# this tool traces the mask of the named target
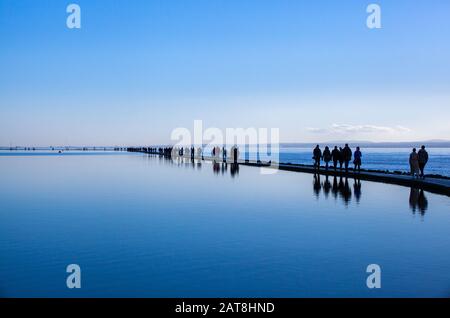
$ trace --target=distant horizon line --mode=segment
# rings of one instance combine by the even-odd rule
[[[320,145],[330,145],[347,144],[354,146],[358,145],[368,147],[407,147],[418,146],[423,144],[428,147],[450,147],[450,140],[439,140],[436,139],[432,140],[406,141],[369,141],[347,140],[349,141],[342,140],[318,142],[283,142],[277,143],[281,146],[287,147],[312,146],[319,144]],[[169,143],[156,143],[152,144],[135,145],[137,144],[129,145],[54,145],[47,146],[37,145],[20,145],[0,146],[0,150],[9,150],[13,148],[35,148],[44,149],[59,148],[57,149],[66,148],[116,148],[139,147],[164,146],[174,146]],[[245,144],[245,146],[272,145],[269,143],[261,143],[259,144]],[[202,146],[206,146],[209,144],[205,144]],[[237,145],[241,146],[244,144],[239,144]]]

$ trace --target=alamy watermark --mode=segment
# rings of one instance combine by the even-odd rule
[[[66,284],[67,288],[72,289],[76,288],[77,289],[81,288],[81,269],[79,265],[77,264],[71,264],[67,266],[66,271],[69,274],[66,280]]]
[[[69,14],[66,20],[66,26],[70,29],[80,29],[81,27],[81,9],[79,5],[77,4],[69,4],[66,9],[66,12],[69,13]]]
[[[380,29],[382,28],[381,19],[381,9],[380,5],[376,4],[370,4],[369,6],[368,4],[366,11],[369,15],[366,20],[366,24],[369,29]]]
[[[261,167],[261,174],[271,174],[276,173],[279,162],[279,145],[280,141],[279,128],[227,128],[224,130],[214,127],[210,127],[204,130],[203,124],[203,120],[194,120],[193,131],[187,128],[181,127],[174,129],[171,134],[171,140],[175,141],[174,148],[195,147],[201,147],[201,149],[212,149],[216,148],[233,149],[238,148],[240,153],[245,157],[240,159],[245,161],[259,163],[266,167]],[[228,152],[232,155],[232,151]]]
[[[377,264],[371,264],[367,266],[366,272],[370,274],[367,278],[366,280],[366,284],[367,288],[372,289],[380,289],[381,287],[381,267]]]

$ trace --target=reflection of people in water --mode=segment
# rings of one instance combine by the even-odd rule
[[[352,192],[349,186],[348,178],[345,178],[345,182],[343,182],[343,178],[341,176],[339,183],[339,189],[341,196],[344,201],[345,205],[348,205],[351,199],[352,193]]]
[[[235,177],[238,173],[239,175],[239,164],[235,163],[232,163],[230,166],[230,173],[232,177]]]
[[[213,171],[215,174],[219,174],[220,172],[220,167],[219,163],[214,160],[213,163]]]
[[[313,185],[314,194],[318,199],[322,186],[326,198],[331,193],[336,200],[339,195],[344,202],[347,207],[351,199],[352,195],[352,191],[350,187],[348,178],[344,178],[341,176],[338,183],[338,177],[334,175],[332,183],[330,181],[328,175],[322,185],[320,179],[320,174],[314,174]],[[354,189],[356,200],[358,202],[360,201],[361,193],[361,181],[355,178]]]
[[[357,203],[361,202],[360,201],[361,195],[361,183],[360,179],[355,178],[353,187],[354,189],[355,198]]]
[[[321,187],[320,174],[314,174],[313,185],[313,189],[316,196],[318,199],[321,189]]]
[[[331,185],[330,180],[329,182],[329,177],[330,176],[326,175],[326,178],[324,183],[323,186],[324,193],[326,197],[328,197],[332,186]]]
[[[409,201],[410,207],[414,215],[417,211],[423,216],[426,212],[428,208],[428,200],[425,195],[425,193],[423,189],[411,188],[410,193]]]
[[[338,185],[337,178],[335,175],[333,179],[332,190],[333,196],[336,200],[338,195],[339,190]]]

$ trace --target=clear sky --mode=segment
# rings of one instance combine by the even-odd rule
[[[136,145],[168,142],[175,127],[192,128],[194,119],[202,119],[205,127],[253,127],[280,128],[281,142],[315,142],[340,139],[386,141],[450,139],[450,0],[378,1],[382,10],[382,29],[372,31],[366,27],[366,7],[372,1],[352,0],[345,1],[257,0],[73,0],[0,0],[0,145]],[[66,8],[71,2],[81,6],[81,29],[68,29]]]

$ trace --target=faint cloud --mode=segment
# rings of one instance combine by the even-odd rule
[[[339,124],[333,124],[328,128],[307,128],[308,131],[315,134],[353,134],[362,133],[366,134],[379,133],[387,133],[391,134],[398,133],[406,133],[411,132],[411,129],[403,126],[398,125],[393,127],[372,125],[361,125]]]

